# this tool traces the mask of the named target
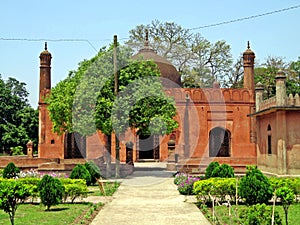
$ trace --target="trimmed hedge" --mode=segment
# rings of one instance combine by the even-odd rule
[[[236,188],[236,179],[234,178],[209,178],[211,179],[196,181],[194,184],[194,192],[197,196],[198,201],[202,203],[211,202],[209,194],[210,195],[216,197],[222,202],[226,200],[224,197],[229,196],[230,200],[233,201],[235,200]]]

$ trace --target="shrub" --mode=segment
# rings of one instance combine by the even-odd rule
[[[267,203],[273,195],[273,191],[268,179],[256,166],[248,166],[247,169],[246,176],[242,177],[239,186],[239,193],[242,198],[244,198],[246,203],[250,205],[253,205],[259,203]]]
[[[225,201],[225,196],[229,196],[231,200],[235,200],[236,186],[236,179],[234,178],[209,178],[211,179],[196,181],[194,184],[194,192],[197,196],[198,202],[201,203],[205,203],[210,202],[210,197],[209,195],[216,197],[221,201]]]
[[[205,176],[207,179],[211,177],[212,173],[215,168],[220,166],[218,162],[211,162],[206,169],[205,174]]]
[[[69,178],[74,179],[83,179],[85,180],[87,185],[90,185],[91,183],[91,176],[89,172],[84,165],[79,164],[75,166],[72,171],[69,177]]]
[[[240,221],[242,224],[249,225],[261,224],[262,225],[267,225],[271,224],[272,218],[272,207],[265,204],[258,204],[242,209],[239,213]],[[274,216],[274,225],[280,225],[283,223],[282,222],[279,215],[277,211],[275,211]]]
[[[58,178],[53,178],[52,176],[46,175],[45,175],[40,182],[38,186],[40,196],[42,204],[46,206],[46,210],[50,210],[50,207],[57,204],[61,203],[62,198],[64,193],[64,187],[61,182]]]
[[[80,197],[82,198],[87,196],[87,194],[88,190],[86,185],[71,184],[67,184],[63,186],[65,187],[64,197],[64,201],[66,201],[68,197],[69,199],[70,197],[71,203],[73,203],[75,199]]]
[[[8,213],[10,218],[11,224],[13,225],[16,211],[19,204],[23,202],[30,194],[29,190],[26,187],[26,186],[17,180],[5,180],[0,183],[0,208],[4,210],[4,212]]]
[[[101,176],[100,168],[92,161],[88,161],[90,162],[86,162],[84,165],[89,172],[91,176],[91,184],[94,184]]]
[[[8,179],[12,178],[16,178],[18,174],[19,172],[20,174],[20,169],[18,167],[17,168],[13,162],[9,162],[11,163],[8,163],[6,167],[4,168],[3,173],[3,178],[8,178]]]
[[[275,177],[271,177],[270,176],[269,181],[271,185],[274,190],[285,186],[291,189],[294,193],[294,194],[299,195],[300,193],[300,178],[283,178]]]
[[[234,176],[234,169],[230,166],[226,164],[223,164],[219,166],[214,168],[214,169],[211,174],[211,177],[229,178],[233,178]]]
[[[20,183],[24,184],[28,189],[30,193],[31,198],[32,196],[32,201],[39,196],[39,191],[38,187],[39,183],[41,180],[40,178],[32,177],[27,177],[25,178],[21,178],[19,179]]]

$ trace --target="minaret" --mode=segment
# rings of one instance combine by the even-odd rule
[[[44,102],[45,94],[46,94],[50,91],[51,87],[51,58],[52,58],[51,54],[47,49],[47,42],[45,42],[45,49],[44,51],[40,53],[40,76],[39,95],[39,104],[43,104]]]
[[[254,52],[250,49],[250,44],[248,40],[248,44],[247,49],[243,54],[243,58],[244,74],[244,88],[255,91],[254,90],[254,62],[255,56]]]
[[[38,105],[39,113],[39,141],[38,150],[39,158],[41,155],[41,146],[45,144],[47,129],[48,121],[48,116],[47,105],[45,101],[46,96],[50,93],[51,87],[51,59],[52,57],[50,52],[48,52],[47,47],[47,43],[46,41],[44,51],[40,53],[40,72],[39,99]]]

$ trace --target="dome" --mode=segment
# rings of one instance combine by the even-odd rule
[[[133,61],[134,60],[153,60],[155,64],[157,64],[161,74],[161,77],[165,78],[173,82],[177,85],[175,85],[166,81],[163,81],[163,85],[168,88],[174,87],[178,85],[179,85],[181,87],[182,86],[181,82],[181,78],[179,73],[176,69],[173,65],[171,65],[173,64],[163,57],[156,54],[154,50],[150,47],[149,47],[147,35],[146,36],[146,41],[144,47],[140,49],[138,53],[132,56]]]

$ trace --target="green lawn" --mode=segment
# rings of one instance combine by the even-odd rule
[[[51,211],[45,211],[45,207],[41,205],[35,204],[24,204],[20,205],[16,212],[15,221],[15,225],[34,225],[38,224],[43,225],[71,224],[73,223],[75,219],[81,215],[87,210],[91,207],[91,204],[85,203],[81,203],[79,204],[62,204],[55,206],[51,207]],[[0,212],[0,224],[6,225],[10,225],[9,215],[2,210]]]
[[[219,224],[224,224],[239,225],[238,221],[236,218],[237,214],[236,213],[235,206],[232,207],[231,214],[231,218],[230,220],[229,212],[229,208],[225,206],[216,206],[215,209],[215,213],[217,216],[219,220]],[[300,203],[296,204],[294,204],[290,206],[289,211],[289,223],[290,225],[294,225],[299,224],[300,218]],[[282,206],[276,206],[276,209],[279,213],[282,220],[282,224],[285,225],[285,215]],[[212,212],[211,208],[207,208],[207,210],[200,209],[206,216],[211,222],[212,220]],[[240,205],[242,206],[238,206],[239,209],[246,206]]]

